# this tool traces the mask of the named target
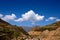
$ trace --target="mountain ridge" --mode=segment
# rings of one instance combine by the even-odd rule
[[[5,21],[1,19],[0,20],[0,36],[1,36],[0,40],[8,40],[6,39],[10,40],[15,38],[15,39],[19,37],[26,37],[27,34],[28,36],[28,34],[21,26],[19,27],[15,25],[12,25]],[[4,37],[5,34],[6,37]],[[4,35],[3,36],[3,34],[4,34]]]
[[[34,27],[28,32],[29,34],[30,35],[35,38],[37,38],[43,40],[60,40],[60,21],[53,23],[42,27],[38,26]]]
[[[45,27],[45,30],[49,28],[51,28],[53,31],[54,29],[52,28],[57,28],[60,27],[60,21],[56,21],[58,22],[55,22],[51,24],[43,26],[35,26],[30,30],[32,31],[36,30],[35,31],[37,30],[38,32],[41,28],[42,31]]]
[[[32,28],[29,32],[26,32],[24,28],[21,26],[12,25],[5,21],[1,19],[0,20],[0,40],[42,40],[40,39],[45,40],[60,40],[60,21],[47,25],[42,27],[37,25]],[[28,30],[27,27],[26,30]]]

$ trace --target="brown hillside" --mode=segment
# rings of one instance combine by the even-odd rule
[[[47,30],[51,31],[52,30],[56,30],[59,26],[60,28],[60,21],[53,23],[49,25],[43,26],[44,27],[37,26],[33,27],[30,31],[42,31]]]
[[[37,35],[37,31],[39,35],[40,34],[44,32],[46,30],[51,31],[55,30],[60,27],[60,21],[57,22],[53,23],[52,24],[41,27],[40,26],[36,26],[31,29],[30,32],[27,32],[31,35],[33,35],[33,33]]]
[[[16,26],[12,25],[7,22],[6,22],[1,19],[0,20],[0,40],[2,40],[6,39],[7,40],[7,39],[12,40],[10,39],[15,38],[22,37],[28,35],[26,31],[21,27]],[[5,36],[5,37],[4,38],[4,36]]]

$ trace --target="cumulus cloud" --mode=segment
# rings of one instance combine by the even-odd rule
[[[51,21],[58,18],[54,17],[48,17],[50,18],[46,19],[46,21]]]
[[[44,16],[39,15],[37,14],[32,10],[28,11],[27,13],[23,14],[22,13],[22,17],[14,21],[18,22],[29,21],[34,22],[43,20]]]
[[[0,14],[0,18],[3,17],[3,14]]]
[[[2,19],[6,21],[13,20],[17,17],[16,16],[15,14],[10,14],[12,15],[5,15],[5,16],[0,19]]]

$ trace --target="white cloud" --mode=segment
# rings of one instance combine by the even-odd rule
[[[56,19],[56,17],[48,17],[50,18],[46,19],[46,21],[50,21]]]
[[[60,21],[60,19],[56,19],[56,21]]]
[[[3,14],[0,14],[0,18],[3,17]]]
[[[22,18],[20,18],[14,21],[18,22],[29,21],[34,22],[43,20],[44,16],[43,16],[36,14],[35,13],[33,10],[29,10],[31,11],[26,12],[28,13],[22,14]]]
[[[6,21],[13,20],[17,17],[16,16],[15,14],[10,14],[12,15],[6,15],[2,18],[0,18]]]

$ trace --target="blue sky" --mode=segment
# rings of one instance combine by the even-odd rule
[[[45,25],[55,22],[56,20],[60,20],[60,0],[0,0],[0,14],[4,15],[2,16],[4,17],[0,17],[3,19],[6,15],[8,15],[12,16],[13,14],[14,17],[10,19],[8,20],[10,21],[7,20],[9,23],[20,26],[31,26],[38,25],[42,26]],[[41,21],[41,18],[39,22],[36,17],[36,22],[35,20],[33,25],[32,23],[29,19],[28,21],[26,20],[25,22],[25,18],[23,22],[17,21],[19,22],[13,21],[15,20],[19,20],[17,19],[22,18],[22,14],[26,15],[24,14],[27,13],[27,15],[29,11],[30,13],[31,9],[33,13],[34,11],[35,16],[37,14],[40,16],[44,16],[44,17]],[[33,15],[32,17],[34,18]],[[29,15],[30,15],[31,14],[29,14]],[[10,16],[8,16],[8,17],[9,17]],[[30,19],[31,19],[31,18],[30,17]],[[32,20],[33,20],[33,19],[32,18]],[[47,20],[47,21],[46,22],[46,20]]]

